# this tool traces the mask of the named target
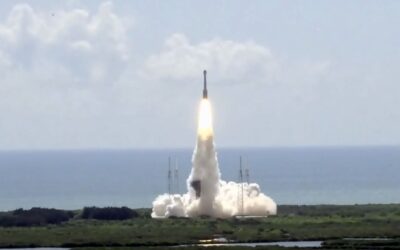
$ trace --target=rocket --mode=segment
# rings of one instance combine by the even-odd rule
[[[207,87],[207,83],[206,76],[207,72],[205,69],[203,72],[204,77],[204,81],[203,94],[203,99],[207,99],[208,97]]]
[[[190,184],[191,186],[195,192],[195,194],[196,198],[200,198],[201,194],[201,191],[202,181],[198,179],[195,179],[190,182]],[[207,72],[205,69],[203,72],[204,79],[203,94],[203,99],[208,99],[207,83],[206,74],[207,76]]]

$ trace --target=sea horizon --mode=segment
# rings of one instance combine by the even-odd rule
[[[0,151],[0,210],[10,210],[18,208],[43,207],[53,207],[63,209],[77,209],[87,206],[110,206],[149,207],[158,194],[168,193],[168,156],[173,161],[178,160],[178,181],[173,182],[173,193],[186,193],[186,179],[190,173],[193,148],[180,149],[140,149],[108,150],[104,149],[82,150]],[[258,183],[264,193],[280,204],[306,205],[317,204],[341,204],[399,203],[400,185],[397,180],[400,175],[400,146],[365,146],[361,147],[336,147],[244,148],[217,148],[219,162],[222,180],[239,182],[239,156],[243,157],[243,167],[249,169],[249,181]]]

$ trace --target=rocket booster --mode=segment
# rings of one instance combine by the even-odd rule
[[[208,97],[207,87],[207,83],[206,76],[207,72],[205,69],[203,72],[204,77],[204,81],[203,94],[203,99],[207,99]]]

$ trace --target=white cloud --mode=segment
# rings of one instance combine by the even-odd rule
[[[52,70],[50,81],[64,81],[70,83],[88,84],[92,82],[109,84],[119,76],[127,61],[129,52],[127,43],[125,23],[113,12],[113,3],[107,2],[100,5],[96,13],[91,13],[84,9],[75,9],[70,11],[62,10],[51,12],[36,11],[29,4],[22,4],[14,6],[6,20],[0,24],[0,56],[1,62],[5,62],[11,67],[8,74],[22,74],[32,80],[32,76],[36,76],[42,83],[46,80],[40,76],[49,75],[47,71]],[[108,74],[98,74],[99,70],[102,70]],[[51,66],[50,68],[44,66]]]
[[[372,65],[359,67],[333,57],[316,58],[302,51],[302,55],[291,56],[288,51],[293,51],[297,46],[289,50],[271,48],[257,40],[232,40],[216,38],[193,41],[190,30],[184,30],[147,44],[150,39],[154,39],[154,33],[162,34],[157,24],[147,22],[143,16],[138,17],[140,27],[129,33],[131,19],[117,12],[112,3],[107,2],[96,6],[51,10],[33,8],[27,4],[14,6],[0,23],[0,148],[127,147],[170,147],[191,145],[195,128],[195,110],[203,69],[209,70],[210,96],[215,106],[218,143],[225,145],[284,145],[390,143],[399,141],[397,130],[400,116],[394,108],[398,101],[397,95],[395,63],[377,63],[378,67]],[[371,128],[380,132],[368,138]],[[161,43],[162,49],[154,51]]]
[[[62,9],[54,10],[36,10],[28,4],[18,4],[11,9],[7,18],[0,22],[0,113],[0,136],[2,140],[0,148],[25,148],[82,147],[96,144],[96,136],[102,128],[94,125],[101,123],[106,123],[113,109],[110,104],[113,100],[113,88],[119,81],[130,61],[127,33],[128,25],[114,12],[112,3],[106,2],[93,11],[82,8],[69,10]],[[100,136],[98,145],[105,139]]]
[[[196,44],[191,43],[185,35],[176,33],[166,39],[163,50],[159,53],[149,57],[145,64],[144,74],[151,78],[161,80],[165,79],[180,80],[186,80],[197,79],[201,73],[201,69],[208,69],[213,75],[214,82],[225,83],[247,83],[252,82],[263,83],[268,82],[274,77],[278,66],[278,62],[269,49],[251,41],[243,42],[244,43],[216,38],[211,40]]]

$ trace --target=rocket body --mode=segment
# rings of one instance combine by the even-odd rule
[[[204,81],[203,94],[203,99],[207,99],[208,98],[207,83],[206,76],[207,72],[205,69],[203,72],[204,77]]]

